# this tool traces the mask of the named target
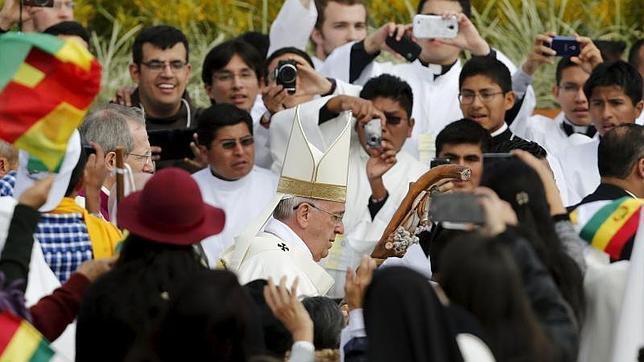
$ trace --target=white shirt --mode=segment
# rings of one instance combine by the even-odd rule
[[[255,153],[255,165],[264,168],[269,168],[272,162],[270,154],[269,135],[268,129],[261,125],[260,120],[267,110],[263,101],[262,95],[258,94],[250,113],[253,120],[253,130]]]
[[[386,73],[398,76],[412,87],[414,98],[412,116],[416,121],[411,138],[406,141],[403,149],[416,158],[423,162],[429,162],[435,155],[434,141],[439,132],[447,125],[463,117],[458,99],[458,80],[462,67],[458,60],[448,72],[434,79],[434,74],[440,74],[442,68],[436,65],[424,66],[417,60],[413,62],[400,64],[371,62],[363,71],[360,76],[354,83],[363,85],[370,79],[379,75]],[[351,48],[356,43],[348,43],[336,49],[326,60],[320,72],[333,78],[349,82],[349,72]],[[518,117],[527,117],[531,113],[535,103],[534,91],[529,87]],[[497,51],[497,58],[501,61],[513,72],[516,68],[509,59]]]
[[[277,185],[277,177],[267,170],[255,166],[249,174],[239,180],[231,181],[222,180],[212,175],[210,166],[192,175],[200,189],[204,202],[224,210],[226,217],[224,230],[218,235],[212,236],[201,242],[210,264],[214,266],[222,251],[233,243],[234,239],[246,226],[252,222],[272,199],[275,193]]]
[[[600,177],[598,169],[598,152],[599,138],[597,134],[591,141],[585,143],[575,144],[568,147],[560,154],[561,165],[567,185],[568,205],[576,205],[586,196],[593,192],[600,185]],[[570,137],[575,137],[578,135],[574,134]],[[586,137],[580,134],[579,137]]]
[[[282,277],[286,275],[286,285],[290,286],[297,277],[298,281],[298,297],[325,295],[333,284],[333,279],[325,272],[323,268],[314,261],[311,253],[303,240],[285,224],[277,220],[271,218],[266,225],[264,233],[260,233],[252,241],[236,273],[241,284],[245,284],[254,280],[271,278],[277,283]]]

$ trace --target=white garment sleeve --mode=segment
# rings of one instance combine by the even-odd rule
[[[344,347],[351,339],[361,337],[366,337],[366,331],[364,323],[363,311],[360,307],[359,309],[355,309],[349,312],[349,321],[347,325],[343,328],[341,332],[340,345],[340,354],[341,356],[340,361],[344,361]]]
[[[310,35],[314,28],[317,18],[317,10],[313,0],[290,0],[286,0],[272,24],[269,35],[270,43],[268,55],[281,48],[286,47],[294,47],[305,51]],[[303,1],[308,3],[308,7],[302,4]]]
[[[288,362],[315,362],[315,349],[314,345],[310,342],[306,341],[297,341],[292,345],[291,352]]]
[[[349,83],[350,79],[351,49],[356,42],[351,42],[335,49],[326,59],[324,63],[320,68],[319,72],[328,77],[343,81]],[[371,78],[384,73],[395,74],[395,68],[396,64],[389,62],[385,62],[381,63],[373,61],[362,71],[359,77],[353,84],[358,84],[363,85]]]

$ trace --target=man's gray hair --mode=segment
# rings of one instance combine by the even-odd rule
[[[145,126],[145,119],[142,110],[136,107],[127,107],[116,104],[106,104],[90,114],[85,119],[79,130],[83,139],[87,142],[94,142],[100,145],[106,153],[114,151],[119,146],[123,146],[126,153],[130,153],[133,148],[133,140],[127,122],[130,121]]]
[[[280,221],[284,221],[291,217],[295,212],[294,208],[303,203],[310,203],[315,205],[315,200],[310,198],[291,196],[292,197],[285,198],[280,201],[276,207],[273,212],[273,217]]]

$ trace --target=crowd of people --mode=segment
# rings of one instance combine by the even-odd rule
[[[644,360],[644,232],[640,232],[644,194],[644,39],[631,44],[627,62],[601,49],[605,44],[574,34],[577,54],[561,56],[552,45],[557,33],[538,34],[522,64],[515,64],[483,38],[471,20],[470,0],[420,0],[415,13],[455,22],[457,33],[449,38],[421,38],[411,24],[389,24],[367,31],[368,2],[361,0],[285,0],[268,34],[245,33],[214,46],[203,59],[190,59],[190,40],[178,29],[167,24],[143,28],[135,38],[128,70],[133,84],[123,84],[109,104],[94,104],[67,142],[64,158],[55,173],[35,181],[29,172],[33,157],[19,145],[0,140],[0,314],[10,313],[33,325],[61,360],[92,361],[631,361]],[[40,32],[88,47],[89,33],[74,18],[72,0],[53,0],[51,6],[27,6],[19,0],[5,0],[0,15],[0,43],[18,24],[23,32]],[[537,109],[532,75],[545,64],[557,64],[552,92],[561,110],[552,119]],[[187,90],[193,64],[201,63],[203,86],[212,104],[196,105]],[[393,49],[404,42],[418,48],[414,60]],[[12,335],[0,336],[0,357]],[[0,128],[21,117],[4,118],[0,108]],[[393,62],[381,62],[382,52],[392,53]]]

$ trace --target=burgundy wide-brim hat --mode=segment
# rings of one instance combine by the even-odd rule
[[[225,223],[225,214],[223,210],[204,203],[198,186],[188,172],[177,168],[167,168],[158,172],[147,182],[142,191],[135,192],[129,195],[119,203],[117,215],[119,228],[124,228],[134,234],[149,240],[167,244],[180,245],[190,245],[195,244],[210,236],[218,234],[223,230]]]

